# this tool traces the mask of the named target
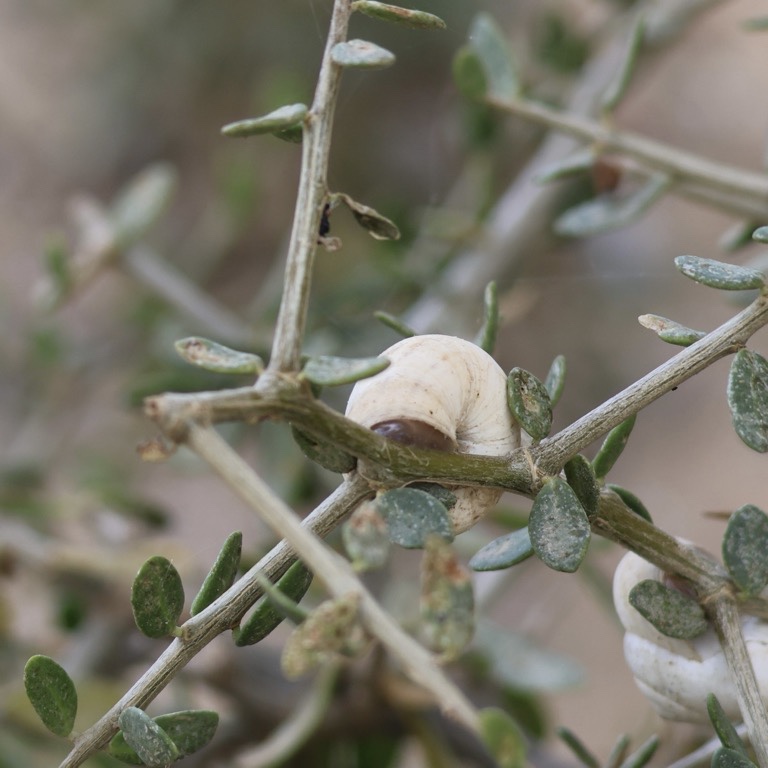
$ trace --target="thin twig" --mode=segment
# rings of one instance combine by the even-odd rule
[[[285,541],[281,541],[275,548],[210,606],[186,622],[181,637],[174,639],[165,651],[118,702],[93,725],[77,737],[71,751],[59,768],[75,768],[104,746],[117,731],[117,719],[124,708],[131,706],[145,708],[199,651],[218,635],[237,625],[245,612],[263,594],[258,582],[258,574],[264,573],[273,581],[281,576],[296,558],[294,551]],[[304,520],[303,525],[312,530],[319,536],[325,536],[338,525],[339,521],[364,498],[368,491],[368,485],[353,475],[348,479]]]
[[[358,598],[360,615],[366,627],[401,665],[410,678],[431,692],[440,708],[476,734],[479,729],[477,713],[460,689],[448,679],[427,650],[407,634],[388,614],[362,584],[348,562],[328,547],[324,542],[301,525],[293,512],[212,427],[191,424],[186,443],[211,466],[240,497],[249,504],[278,535],[283,537],[333,596],[339,598],[353,595]]]
[[[276,325],[269,370],[273,372],[297,371],[300,361],[301,343],[306,321],[313,267],[323,203],[327,192],[327,172],[334,112],[341,78],[341,68],[332,61],[331,52],[335,45],[345,40],[351,9],[351,0],[336,0],[313,103],[304,125],[301,173],[287,260],[280,307]]]
[[[744,638],[738,605],[732,593],[728,590],[722,590],[711,598],[705,601],[704,606],[715,629],[736,690],[739,707],[760,768],[768,768],[768,714],[762,699],[755,673]]]

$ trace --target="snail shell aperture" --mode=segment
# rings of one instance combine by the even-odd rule
[[[456,337],[441,335],[421,335],[402,340],[382,353],[391,363],[382,373],[356,383],[348,402],[346,412],[347,417],[392,439],[414,446],[456,451],[460,453],[501,456],[509,454],[521,445],[521,430],[509,411],[506,400],[506,374],[490,355],[475,344]],[[450,511],[454,532],[459,533],[473,526],[501,496],[502,490],[480,487],[450,487],[458,501]]]

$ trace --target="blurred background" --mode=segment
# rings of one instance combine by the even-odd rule
[[[2,0],[0,8],[0,209],[4,249],[0,264],[0,435],[0,766],[56,766],[67,746],[43,734],[23,696],[21,669],[31,653],[46,653],[61,662],[79,684],[82,730],[106,711],[159,654],[165,642],[142,639],[130,618],[129,585],[139,565],[153,553],[173,559],[192,597],[227,534],[241,529],[250,563],[273,543],[269,531],[204,467],[183,451],[160,466],[141,463],[134,448],[154,431],[140,410],[143,396],[167,390],[202,390],[248,383],[195,370],[175,356],[173,340],[196,334],[268,356],[299,169],[300,147],[269,136],[236,141],[220,136],[221,125],[293,102],[310,102],[330,14],[331,0],[207,3],[198,0],[113,3]],[[506,33],[530,95],[565,106],[576,88],[610,79],[601,57],[628,34],[627,18],[640,4],[595,0],[528,2],[424,0],[418,6],[447,20],[444,32],[415,32],[355,16],[350,36],[373,40],[398,55],[394,68],[346,75],[339,102],[328,183],[396,221],[404,236],[396,244],[373,241],[341,208],[331,215],[331,233],[344,242],[340,251],[320,252],[305,350],[331,354],[375,354],[398,338],[371,316],[375,309],[402,316],[419,331],[442,331],[473,338],[482,320],[482,288],[491,277],[499,283],[503,323],[495,355],[503,367],[523,366],[543,378],[554,355],[566,355],[569,376],[554,428],[565,426],[676,353],[635,320],[650,311],[708,331],[738,311],[738,304],[682,278],[671,263],[681,253],[746,262],[762,255],[754,244],[726,257],[718,243],[735,218],[670,195],[624,229],[580,240],[555,237],[551,226],[559,212],[596,192],[589,177],[545,187],[515,182],[542,145],[540,128],[468,103],[454,87],[450,68],[475,13],[489,11]],[[603,760],[621,732],[638,742],[655,732],[663,737],[660,765],[689,749],[703,732],[658,720],[635,688],[621,656],[621,631],[607,596],[619,549],[595,540],[586,565],[576,576],[559,575],[532,561],[502,577],[478,577],[479,590],[513,663],[478,684],[482,697],[489,685],[530,716],[530,733],[547,737],[546,761],[574,762],[552,738],[554,725],[571,727]],[[757,173],[764,168],[768,77],[768,35],[744,26],[766,10],[758,0],[645,4],[681,19],[646,49],[617,119],[618,126]],[[641,413],[627,450],[609,478],[639,494],[660,527],[718,552],[725,521],[706,514],[752,503],[768,509],[766,459],[745,447],[732,430],[725,395],[728,361],[722,361]],[[206,705],[223,712],[221,742],[187,764],[218,765],[269,731],[303,693],[279,680],[275,643],[239,650],[222,636],[161,695],[150,713]],[[95,268],[93,279],[51,302],[50,286],[68,259],[93,255],[99,219],[138,174],[151,167],[175,187],[151,230]],[[279,424],[224,432],[302,515],[333,489],[339,478],[309,464]],[[302,759],[310,765],[476,765],[471,751],[451,763],[428,762],[424,733],[396,718],[378,730],[375,719],[359,732],[389,739],[395,763],[366,759],[360,740],[336,724]],[[387,604],[407,618],[413,607],[407,579],[418,571],[418,555],[405,552],[378,585]],[[490,521],[456,543],[466,557],[506,528]],[[502,505],[510,515],[528,510],[528,501],[509,496]],[[766,355],[768,339],[763,331],[750,346]],[[345,392],[333,393],[328,401],[342,409]]]

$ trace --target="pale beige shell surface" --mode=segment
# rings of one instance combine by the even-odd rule
[[[625,629],[624,646],[625,658],[638,686],[657,712],[664,718],[692,722],[707,722],[706,698],[709,693],[715,694],[729,717],[736,720],[740,719],[735,690],[720,646],[712,629],[690,641],[669,638],[657,631],[629,602],[629,593],[634,585],[646,579],[662,580],[660,570],[634,553],[628,553],[620,562],[615,572],[613,584],[614,603],[620,620]],[[762,698],[768,704],[768,622],[746,615],[742,622],[746,644],[757,675]]]
[[[394,420],[413,420],[425,423],[454,440],[460,453],[505,456],[521,445],[520,429],[510,413],[506,400],[506,376],[495,360],[477,345],[456,337],[433,334],[404,339],[380,354],[390,360],[390,366],[378,375],[356,383],[348,402],[346,416],[367,427]],[[454,532],[459,533],[474,525],[491,505],[497,502],[502,492],[496,489],[463,487],[452,489],[459,499],[451,511]]]

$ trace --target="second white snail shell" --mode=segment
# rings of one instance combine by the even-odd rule
[[[348,402],[346,412],[347,417],[388,437],[417,446],[455,450],[460,453],[501,456],[509,454],[521,445],[521,430],[509,411],[506,400],[506,374],[491,356],[475,344],[456,337],[432,334],[406,338],[384,351],[382,355],[390,360],[390,366],[375,376],[356,383]],[[473,526],[501,496],[502,490],[482,487],[450,488],[457,497],[457,503],[450,511],[454,532],[459,533]]]
[[[662,580],[662,571],[633,553],[628,553],[620,562],[614,575],[613,588],[614,602],[620,620],[626,631],[624,639],[624,655],[638,686],[660,716],[668,719],[692,722],[708,722],[706,700],[709,693],[715,694],[729,718],[737,721],[741,719],[735,691],[721,647],[712,628],[693,640],[674,639],[661,634],[629,602],[629,591],[638,583],[646,579]],[[768,704],[768,623],[753,616],[744,616],[742,620],[743,633],[757,677],[762,698]]]

